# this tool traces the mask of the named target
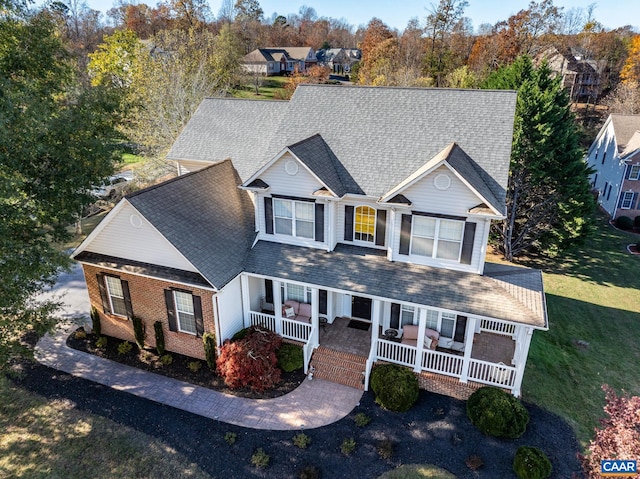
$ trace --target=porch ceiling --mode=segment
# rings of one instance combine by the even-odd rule
[[[399,301],[412,303],[525,324],[540,328],[547,328],[547,321],[541,272],[534,269],[488,264],[483,275],[412,264],[388,261],[385,251],[339,244],[333,252],[263,241],[259,241],[250,252],[244,268],[245,272],[300,282]]]

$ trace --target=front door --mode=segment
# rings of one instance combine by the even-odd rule
[[[351,316],[355,318],[371,321],[372,301],[370,298],[366,298],[357,296],[352,296],[352,308]]]

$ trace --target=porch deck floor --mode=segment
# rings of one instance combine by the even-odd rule
[[[320,345],[332,349],[351,353],[366,357],[368,357],[371,344],[371,330],[365,331],[347,327],[351,318],[337,317],[332,323],[320,328]]]
[[[474,341],[471,358],[497,363],[501,362],[507,365],[511,365],[515,350],[515,342],[511,337],[493,333],[483,332],[474,334]]]

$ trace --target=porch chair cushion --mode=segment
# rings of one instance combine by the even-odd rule
[[[293,318],[296,316],[295,311],[293,307],[285,307],[285,314],[286,318]]]
[[[295,318],[297,320],[305,322],[309,322],[311,318],[311,304],[305,303],[300,303],[298,313]]]
[[[286,308],[293,308],[294,312],[294,316],[298,314],[300,302],[293,300],[285,300],[283,309]]]

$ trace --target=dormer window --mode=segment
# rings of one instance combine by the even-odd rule
[[[273,199],[274,209],[275,233],[285,235],[294,236],[314,239],[314,204],[309,202],[303,202],[279,199]]]
[[[368,206],[357,206],[355,213],[354,240],[373,243],[375,238],[376,214],[376,210]]]

